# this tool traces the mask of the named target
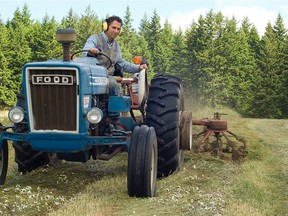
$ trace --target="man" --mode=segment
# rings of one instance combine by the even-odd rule
[[[116,16],[111,16],[104,21],[102,26],[103,30],[101,33],[92,35],[88,38],[85,44],[83,49],[90,51],[83,53],[85,57],[86,56],[96,57],[100,65],[107,67],[109,78],[109,95],[119,95],[120,91],[119,87],[116,81],[113,77],[115,70],[116,65],[124,70],[123,71],[131,73],[137,73],[143,69],[147,69],[147,64],[136,65],[125,61],[122,57],[121,49],[118,43],[115,39],[120,34],[123,23],[120,17]],[[117,130],[123,130],[123,127],[119,123],[119,113],[110,113],[109,115],[113,118],[112,123]],[[101,55],[96,55],[100,53],[100,52],[104,53],[110,58],[113,66],[109,67],[110,63],[106,57]]]
[[[100,55],[96,55],[100,53],[100,51],[107,55],[112,61],[112,67],[108,68],[109,80],[109,91],[110,95],[119,95],[119,89],[117,83],[113,77],[112,77],[115,71],[115,67],[117,66],[123,69],[123,71],[131,73],[136,73],[143,69],[147,69],[147,64],[136,65],[128,62],[122,59],[122,54],[121,49],[118,43],[115,39],[120,34],[123,23],[121,18],[117,16],[111,16],[104,21],[102,26],[103,28],[103,32],[96,34],[90,36],[87,40],[84,46],[83,50],[90,50],[83,55],[90,56],[95,56],[99,62],[99,64],[108,67],[109,63],[108,59],[104,56]]]

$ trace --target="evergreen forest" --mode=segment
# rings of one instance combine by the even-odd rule
[[[275,23],[268,22],[263,35],[259,35],[256,27],[247,17],[240,21],[233,18],[227,18],[220,12],[216,13],[212,10],[199,16],[198,21],[192,20],[189,28],[184,31],[182,29],[174,30],[168,20],[162,22],[155,8],[151,18],[144,13],[137,30],[133,26],[133,16],[128,5],[123,18],[123,31],[117,39],[121,46],[123,58],[131,62],[133,55],[140,55],[149,61],[149,79],[157,74],[166,73],[178,76],[182,80],[186,95],[191,96],[195,104],[216,107],[226,106],[233,109],[245,117],[288,119],[288,36],[283,19],[279,13]],[[17,8],[12,19],[4,22],[0,19],[0,108],[4,109],[15,104],[21,81],[21,71],[24,64],[29,62],[42,61],[62,58],[62,47],[55,39],[55,34],[58,28],[74,28],[77,32],[77,40],[72,47],[72,53],[81,50],[87,38],[91,35],[102,31],[102,21],[89,5],[83,14],[78,14],[71,8],[61,21],[56,21],[54,16],[44,15],[42,20],[32,20],[28,5],[24,5],[21,9]]]

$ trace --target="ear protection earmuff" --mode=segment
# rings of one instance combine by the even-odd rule
[[[109,27],[107,20],[106,18],[102,23],[102,29],[103,31],[107,31]],[[119,33],[119,36],[122,32],[122,26]]]
[[[107,31],[109,26],[108,27],[108,23],[106,19],[102,22],[102,29],[103,31]]]

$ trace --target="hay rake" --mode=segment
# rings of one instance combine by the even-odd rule
[[[193,138],[194,144],[193,150],[196,152],[211,152],[212,155],[224,159],[229,159],[228,154],[225,153],[231,153],[232,155],[231,159],[234,161],[243,161],[248,154],[247,147],[245,139],[238,136],[234,133],[228,130],[227,124],[227,120],[220,119],[222,115],[228,115],[224,113],[215,112],[213,119],[204,118],[200,120],[192,120],[192,125],[204,126],[202,131],[196,134],[193,134]]]

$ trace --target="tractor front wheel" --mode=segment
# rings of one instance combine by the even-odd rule
[[[35,151],[32,149],[30,144],[23,142],[14,142],[13,145],[15,152],[15,160],[18,165],[18,171],[24,174],[31,171],[43,166],[49,164],[49,158],[48,153],[45,152]]]
[[[39,167],[47,165],[50,162],[48,153],[44,152],[36,151],[32,149],[30,144],[25,142],[13,142],[13,146],[15,151],[15,161],[18,165],[18,171],[24,174],[38,168]],[[26,107],[24,97],[23,89],[21,86],[20,92],[17,96],[17,106],[19,106],[25,110],[26,110]],[[27,131],[28,130],[27,126],[23,126],[23,129],[19,124],[19,128],[17,128],[16,133],[19,129],[22,133]]]
[[[127,178],[128,192],[129,196],[142,197],[154,197],[156,194],[157,165],[157,140],[155,131],[153,127],[149,127],[145,125],[137,126],[134,128],[130,144],[128,156],[128,171]]]
[[[8,145],[6,140],[4,141],[3,141],[2,145],[2,149],[0,151],[0,185],[3,185],[5,182],[6,177],[7,173],[8,163]]]

